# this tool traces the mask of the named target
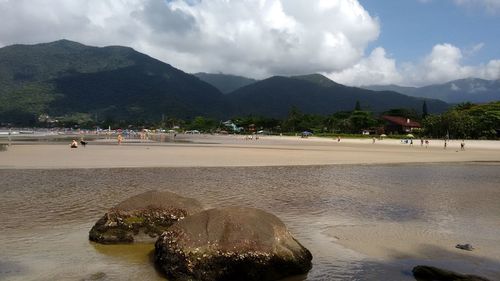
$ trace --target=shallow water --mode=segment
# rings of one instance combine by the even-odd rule
[[[404,225],[415,222],[421,223],[430,230],[438,229],[444,233],[465,235],[466,237],[496,241],[500,250],[500,186],[500,164],[422,164],[418,165],[350,165],[283,167],[94,169],[64,170],[0,170],[0,280],[83,280],[101,272],[105,274],[104,280],[161,280],[165,279],[153,268],[150,256],[153,245],[104,246],[88,242],[88,231],[96,220],[110,207],[131,196],[150,189],[167,190],[200,200],[207,207],[231,206],[235,205],[261,208],[275,214],[283,220],[297,239],[314,254],[313,268],[307,276],[296,277],[289,280],[412,280],[411,267],[424,263],[482,275],[500,281],[500,257],[495,259],[453,254],[453,245],[446,245],[436,251],[444,254],[429,259],[413,258],[375,259],[342,246],[325,233],[329,228],[340,225],[388,222]]]

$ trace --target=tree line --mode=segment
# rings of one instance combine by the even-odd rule
[[[421,123],[423,129],[413,132],[418,137],[468,139],[498,139],[500,128],[500,101],[481,105],[469,103],[465,103],[454,106],[442,114],[428,115],[426,103],[424,101],[421,114],[412,109],[393,109],[379,114],[362,109],[358,102],[352,111],[337,112],[329,115],[306,114],[296,107],[292,107],[286,117],[281,119],[250,115],[231,118],[231,123],[242,130],[234,131],[232,127],[224,125],[224,121],[202,116],[198,116],[188,120],[173,117],[161,116],[161,120],[145,120],[141,119],[127,120],[119,120],[108,118],[99,121],[95,115],[84,113],[77,113],[59,118],[57,122],[49,122],[48,118],[39,118],[32,126],[39,126],[68,127],[92,129],[97,127],[106,128],[110,127],[126,129],[155,128],[186,130],[196,130],[207,133],[223,132],[232,133],[253,133],[261,130],[272,134],[293,134],[308,131],[318,134],[361,134],[362,130],[372,129],[372,133],[380,132],[380,128],[384,127],[386,121],[382,120],[381,116],[386,115],[404,117]]]

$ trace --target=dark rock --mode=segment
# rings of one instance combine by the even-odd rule
[[[471,244],[458,244],[454,247],[456,248],[464,250],[471,251],[474,249]]]
[[[80,280],[81,281],[103,281],[108,280],[107,275],[103,272],[98,272],[93,274],[92,274],[89,276]]]
[[[122,202],[110,210],[101,218],[96,223],[89,232],[89,240],[105,244],[118,243],[130,243],[135,241],[148,242],[154,242],[158,236],[174,223],[186,217],[202,210],[202,206],[197,200],[183,197],[170,192],[150,191],[134,196]]]
[[[205,281],[222,280],[277,280],[287,276],[307,273],[312,267],[311,261],[312,257],[311,253],[293,238],[282,221],[272,214],[254,208],[221,208],[203,211],[187,218],[175,224],[159,237],[155,245],[155,262],[166,275],[173,280],[201,280]]]
[[[414,276],[417,281],[490,281],[487,279],[479,276],[471,275],[465,275],[461,274],[451,271],[440,269],[435,267],[419,265],[413,268],[412,272]]]

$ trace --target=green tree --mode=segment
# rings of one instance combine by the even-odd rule
[[[354,111],[349,118],[350,123],[351,125],[351,129],[350,131],[354,133],[359,133],[363,129],[367,129],[376,125],[378,123],[377,122],[369,111]]]
[[[423,119],[428,116],[428,109],[426,101],[424,100],[422,108],[422,119]]]
[[[187,126],[187,128],[191,130],[197,130],[205,132],[209,132],[214,131],[217,127],[218,123],[214,120],[209,118],[207,118],[200,116],[196,116]]]
[[[354,110],[357,111],[361,111],[361,106],[359,100],[357,100],[355,106]]]
[[[286,131],[293,132],[297,132],[299,123],[301,122],[304,116],[304,114],[295,106],[293,106],[290,110],[288,115],[286,119],[283,123],[283,127]]]

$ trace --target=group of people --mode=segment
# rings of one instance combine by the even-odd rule
[[[461,151],[465,150],[465,140],[462,140],[460,144],[460,150],[463,150]],[[444,149],[447,149],[448,144],[448,140],[446,138],[444,141]]]

